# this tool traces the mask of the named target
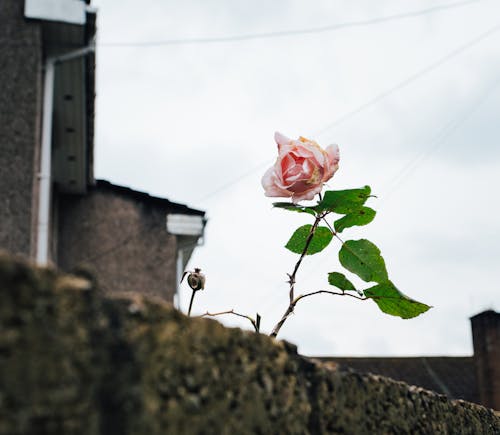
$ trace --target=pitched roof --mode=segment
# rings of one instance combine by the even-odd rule
[[[334,362],[340,370],[347,370],[352,369],[357,372],[377,374],[401,381],[443,394],[452,399],[461,399],[477,403],[479,399],[473,357],[354,357],[321,357],[315,358],[324,362]]]
[[[137,201],[147,203],[165,209],[166,212],[177,213],[192,215],[204,216],[205,212],[201,210],[191,208],[186,205],[173,202],[167,199],[149,195],[148,193],[134,190],[128,187],[116,185],[104,180],[96,180],[95,185],[90,187],[90,191],[94,189],[99,190],[106,190],[113,191],[114,193],[128,197]]]

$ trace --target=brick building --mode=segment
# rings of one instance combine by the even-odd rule
[[[202,239],[205,222],[204,212],[103,181],[95,180],[93,176],[95,75],[94,41],[96,30],[96,11],[89,6],[90,0],[1,0],[0,5],[0,79],[2,86],[0,97],[0,248],[35,260],[40,264],[54,264],[67,271],[84,266],[94,272],[102,288],[109,291],[140,290],[169,300],[173,299],[179,276],[197,244]]]
[[[500,313],[489,310],[471,317],[471,321],[474,355],[469,357],[319,357],[320,360],[333,363],[343,370],[353,369],[359,372],[367,372],[381,375],[441,393],[452,399],[460,399],[481,404],[500,411]]]

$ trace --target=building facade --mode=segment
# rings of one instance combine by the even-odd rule
[[[101,288],[107,291],[141,291],[173,301],[179,278],[197,244],[202,240],[205,222],[205,212],[94,178],[93,167],[94,145],[95,59],[96,12],[86,0],[1,0],[0,5],[0,77],[2,85],[0,102],[0,249],[32,259],[42,265],[55,265],[67,271],[85,268],[95,274]]]

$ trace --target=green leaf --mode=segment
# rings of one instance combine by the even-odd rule
[[[348,214],[361,208],[370,195],[372,189],[368,186],[358,189],[354,189],[334,191],[326,191],[323,198],[314,209],[318,211],[329,211],[341,214]]]
[[[301,206],[293,203],[287,202],[275,202],[277,203],[273,203],[273,206],[277,208],[281,208],[287,210],[304,213],[308,213],[314,215],[316,215],[315,210],[311,207]]]
[[[326,227],[317,227],[307,250],[306,255],[311,255],[322,251],[330,242],[333,236],[332,232]],[[300,227],[296,230],[288,242],[285,247],[291,251],[298,254],[302,254],[312,227],[313,226],[309,224]]]
[[[429,310],[432,307],[414,300],[405,295],[397,289],[391,281],[386,281],[386,282],[378,284],[364,291],[365,296],[372,299],[384,313],[406,319],[415,317]]]
[[[357,291],[353,284],[348,280],[344,274],[337,272],[330,272],[328,275],[328,280],[329,284],[338,288],[344,291],[348,290],[352,290]]]
[[[341,265],[351,272],[357,275],[363,280],[367,282],[373,281],[379,283],[387,281],[388,277],[384,259],[380,254],[380,250],[372,243],[364,238],[359,240],[349,240],[343,243],[342,247],[339,252],[339,258]]]
[[[362,206],[360,209],[346,215],[339,219],[334,222],[334,225],[336,232],[340,233],[346,228],[354,226],[361,226],[366,225],[372,221],[377,213],[373,209],[368,207]]]

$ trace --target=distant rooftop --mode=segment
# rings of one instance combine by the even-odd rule
[[[462,399],[472,402],[479,403],[479,394],[477,388],[473,357],[341,357],[320,357],[314,358],[323,362],[331,362],[336,364],[341,371],[352,369],[361,373],[369,373],[386,376],[395,380],[401,381],[443,394],[452,399]]]
[[[95,186],[94,186],[89,189],[110,190],[114,192],[114,193],[129,197],[137,201],[152,204],[164,208],[170,212],[192,215],[204,216],[205,212],[201,210],[191,208],[186,205],[173,202],[167,199],[150,195],[148,193],[139,191],[126,187],[113,184],[105,180],[96,180]]]

